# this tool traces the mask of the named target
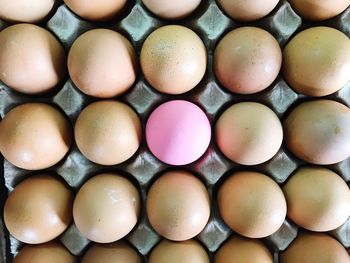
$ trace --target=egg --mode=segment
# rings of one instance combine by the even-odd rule
[[[327,263],[350,263],[350,258],[345,249],[337,240],[325,234],[319,233],[303,233],[298,236],[286,250],[280,254],[280,263],[293,263],[297,262],[300,263],[321,262]]]
[[[72,129],[70,123],[62,113],[50,105],[43,103],[25,103],[14,108],[6,114],[0,124],[0,150],[4,157],[15,166],[29,170],[38,170],[47,168],[54,165],[64,158],[70,147],[72,139]]]
[[[17,24],[6,28],[0,32],[0,80],[13,89],[19,92],[27,94],[36,94],[45,93],[51,91],[64,79],[66,71],[66,54],[60,42],[48,31],[38,26],[29,24]]]
[[[269,87],[276,78],[280,70],[282,62],[282,53],[279,44],[273,36],[265,30],[255,27],[241,27],[230,32],[224,36],[215,49],[214,58],[214,71],[217,78],[222,85],[227,89],[232,92],[240,94],[251,94],[259,92]]]
[[[174,242],[167,240],[163,240],[157,244],[155,248],[151,251],[148,262],[151,263],[209,263],[210,261],[207,253],[203,247],[195,240],[189,240],[181,242]]]
[[[124,36],[117,32],[106,29],[95,29],[87,32],[78,37],[73,43],[68,55],[68,69],[70,77],[76,86],[84,93],[90,96],[101,98],[109,98],[120,95],[129,89],[135,81],[137,73],[137,57],[134,49],[132,45]]]
[[[285,198],[282,191],[276,182],[269,177],[261,173],[255,172],[236,172],[226,179],[218,191],[217,198],[219,211],[221,216],[227,225],[234,231],[245,237],[254,238],[260,238],[268,236],[277,231],[282,225],[286,216],[287,208]]]
[[[202,182],[193,175],[188,172],[182,171],[171,171],[164,174],[154,182],[148,192],[147,201],[147,213],[149,221],[153,228],[161,235],[169,240],[180,241],[187,240],[197,235],[203,230],[207,223],[210,215],[210,200],[208,192]]]
[[[295,91],[304,95],[317,97],[329,95],[343,88],[350,80],[350,39],[343,33],[335,29],[328,27],[314,27],[305,30],[297,34],[286,46],[283,51],[283,74],[287,81]]]
[[[97,175],[88,180],[79,190],[74,201],[73,210],[74,221],[81,234],[92,241],[100,243],[110,243],[119,240],[128,234],[137,223],[140,212],[140,208],[141,204],[140,195],[136,187],[127,179],[117,174],[106,173]]]
[[[119,242],[108,244],[95,244],[87,250],[82,259],[81,263],[141,263],[143,262],[140,256],[136,251],[136,250],[126,243],[127,242],[120,241]]]
[[[330,100],[316,100],[302,103],[292,110],[284,122],[285,137],[287,146],[291,152],[301,159],[312,164],[325,165],[337,163],[346,159],[350,156],[350,143],[348,136],[350,133],[350,109],[344,105],[338,102]]]
[[[142,0],[143,4],[153,13],[157,16],[158,16],[165,19],[181,19],[188,16],[189,15],[198,7],[201,2],[201,0],[180,0],[176,1],[160,0]]]
[[[308,20],[319,21],[326,20],[338,15],[344,11],[350,4],[350,0],[320,0],[316,1],[312,0],[289,0],[290,3],[295,11],[304,18]]]
[[[273,157],[277,152],[282,144],[283,134],[282,125],[275,113],[265,105],[253,102],[242,102],[230,106],[219,118],[215,126],[216,140],[218,146],[225,156],[237,163],[245,165],[256,165],[265,162]]]
[[[12,263],[78,263],[77,259],[68,252],[60,243],[56,242],[51,242],[43,244],[39,245],[31,246],[28,245],[23,247],[15,257]]]
[[[106,100],[92,103],[82,110],[76,122],[74,131],[76,144],[86,158],[93,162],[104,165],[112,165],[121,163],[132,157],[139,147],[141,140],[142,133],[140,120],[138,116],[130,106],[118,101]]]
[[[323,232],[332,230],[342,225],[350,217],[350,191],[345,181],[335,173],[328,169],[316,167],[307,167],[305,168],[300,168],[287,182],[283,189],[287,202],[288,211],[287,214],[290,219],[300,226],[309,230]]]
[[[48,174],[32,176],[19,183],[9,195],[5,202],[4,211],[4,222],[11,235],[22,242],[32,244],[37,244],[50,241],[62,234],[71,222],[72,216],[73,193],[68,187],[53,176]]]
[[[75,13],[79,16],[85,19],[95,21],[101,21],[110,20],[114,17],[118,15],[124,8],[128,1],[129,0],[102,0],[96,1],[74,0],[64,0],[64,3]]]
[[[215,254],[214,263],[245,263],[249,262],[262,263],[273,263],[273,257],[269,251],[262,242],[256,239],[249,239],[242,237],[234,236],[224,243]]]
[[[56,0],[28,0],[24,1],[16,0],[0,0],[0,18],[10,22],[19,23],[17,22],[35,23],[40,21],[44,19],[50,12],[53,8]]]
[[[279,0],[267,0],[263,1],[255,0],[217,0],[218,5],[224,10],[227,15],[236,20],[243,21],[254,21],[262,18],[269,14],[277,5],[279,2]]]
[[[159,28],[152,32],[147,38],[143,44],[141,51],[140,58],[141,67],[145,78],[151,86],[160,92],[170,94],[181,94],[187,92],[195,87],[200,82],[204,75],[206,70],[207,60],[206,49],[202,41],[197,34],[190,29],[179,25],[168,25]]]

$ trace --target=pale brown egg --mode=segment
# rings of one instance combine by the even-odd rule
[[[287,117],[284,123],[285,136],[287,147],[299,158],[312,164],[325,165],[337,163],[344,160],[350,156],[350,142],[349,138],[350,130],[350,109],[344,105],[338,102],[330,100],[314,100],[316,101],[305,102],[297,106]]]
[[[28,245],[22,248],[19,252],[15,257],[12,263],[76,263],[79,261],[75,257],[68,252],[66,248],[59,243],[55,242],[48,243],[32,246],[34,245]]]
[[[279,45],[275,38],[268,32],[262,29],[255,27],[241,27],[230,32],[220,41],[215,50],[214,57],[214,71],[217,78],[223,86],[232,92],[242,94],[250,94],[259,92],[270,86],[277,76],[281,68],[282,60],[282,53]]]
[[[237,172],[230,176],[219,189],[217,198],[220,215],[228,226],[233,230],[241,235],[252,238],[260,238],[268,236],[277,231],[282,225],[286,216],[287,209],[286,202],[282,191],[276,182],[269,177],[263,174],[255,172]]]
[[[332,171],[324,168],[312,167],[299,169],[288,181],[283,189],[287,202],[287,216],[298,225],[309,230],[323,232],[332,230],[342,225],[350,217],[350,191],[345,181],[338,175]]]
[[[75,139],[78,147],[85,157],[96,163],[104,165],[112,165],[121,163],[132,157],[139,147],[141,139],[141,122],[137,115],[132,108],[125,104],[117,101],[98,101],[87,106],[80,114],[75,125]]]
[[[350,80],[350,40],[345,34],[338,30],[327,27],[314,27],[305,30],[296,35],[286,46],[283,51],[283,73],[287,81],[295,91],[304,95],[318,97],[331,94],[343,88]]]
[[[75,85],[84,93],[91,96],[101,98],[109,98],[120,95],[129,89],[135,81],[137,72],[137,57],[134,49],[130,42],[125,37],[119,33],[108,29],[94,29],[83,34],[75,40],[68,54],[68,70],[71,78]]]
[[[182,94],[194,88],[202,79],[206,71],[207,59],[206,49],[202,41],[197,34],[190,29],[183,26],[175,25],[169,25],[158,28],[149,35],[143,44],[141,51],[140,58],[141,67],[145,78],[153,88],[161,92],[169,94]]]
[[[125,242],[120,241],[115,243],[109,244],[95,244],[87,250],[82,259],[81,263],[141,263],[143,262],[140,256],[137,251]]]
[[[37,175],[32,176],[18,184],[9,195],[5,203],[4,210],[4,221],[7,228],[11,234],[17,239],[25,243],[36,244],[47,242],[52,240],[64,232],[72,220],[72,215],[73,193],[67,186],[51,175]]]
[[[147,213],[150,223],[157,232],[164,237],[170,240],[179,241],[187,240],[199,234],[203,229],[207,223],[210,215],[210,201],[208,191],[202,182],[192,174],[184,171],[171,171],[164,174],[156,180],[149,190],[147,198]]]
[[[223,244],[215,254],[214,263],[246,263],[250,262],[259,263],[273,263],[273,258],[271,254],[264,244],[260,241],[256,239],[248,239],[243,237],[235,236],[236,237],[231,237],[228,241]]]
[[[70,147],[72,139],[72,129],[70,124],[63,114],[53,107],[47,104],[41,103],[27,103],[18,106],[7,113],[0,124],[0,150],[4,157],[15,166],[29,170],[38,170],[50,167],[59,162],[66,154]]]
[[[179,242],[175,242],[167,240],[163,240],[151,251],[148,262],[151,263],[209,263],[210,261],[208,255],[206,251],[198,242],[194,240],[190,240]]]
[[[13,89],[19,92],[27,94],[35,94],[44,93],[50,91],[57,86],[60,81],[65,77],[66,69],[66,54],[60,42],[48,31],[38,26],[29,24],[18,24],[6,28],[0,32],[0,80]]]
[[[188,16],[189,15],[198,7],[201,1],[202,0],[179,0],[175,1],[163,0],[142,0],[143,4],[153,13],[157,16],[166,19],[181,19]]]
[[[350,263],[350,258],[345,249],[337,240],[325,234],[319,233],[303,233],[298,236],[286,250],[280,254],[280,263],[309,263],[313,262],[322,263]]]
[[[266,0],[262,1],[258,0],[217,0],[218,3],[225,12],[227,14],[232,18],[236,20],[243,21],[252,21],[260,19],[264,17],[270,13],[278,4],[279,0]]]
[[[137,223],[140,212],[140,208],[141,204],[140,195],[136,187],[127,179],[117,174],[100,174],[88,180],[80,189],[75,198],[73,208],[73,215],[75,224],[83,236],[95,242],[102,243],[108,243],[116,241],[127,235]]]

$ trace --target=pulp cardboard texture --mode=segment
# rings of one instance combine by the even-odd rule
[[[260,27],[272,33],[282,47],[298,32],[312,26],[323,25],[337,28],[350,37],[350,8],[335,18],[319,23],[306,23],[293,10],[288,2],[282,0],[274,10],[265,18],[251,23],[239,23],[232,20],[222,12],[214,0],[203,0],[198,9],[188,18],[178,21],[168,21],[157,18],[149,12],[140,0],[130,2],[120,16],[107,23],[94,23],[83,20],[74,14],[60,1],[50,16],[40,25],[53,33],[61,42],[67,53],[74,40],[85,31],[95,28],[107,28],[120,32],[132,42],[138,54],[146,37],[155,29],[166,24],[180,24],[190,28],[198,34],[206,45],[208,56],[208,66],[205,76],[198,86],[186,94],[173,96],[158,93],[144,79],[140,71],[136,82],[127,93],[115,99],[125,102],[135,109],[142,121],[143,129],[143,141],[137,153],[129,160],[119,165],[111,166],[97,165],[85,159],[74,144],[65,158],[55,166],[43,171],[27,171],[15,167],[5,160],[2,167],[4,176],[1,176],[1,207],[3,207],[7,194],[22,180],[28,176],[45,172],[53,173],[63,180],[76,192],[82,184],[92,176],[105,171],[122,173],[138,186],[143,200],[143,207],[139,222],[126,238],[144,257],[145,263],[150,250],[162,239],[149,224],[145,210],[146,193],[152,183],[163,172],[172,169],[183,169],[193,172],[205,183],[212,197],[212,210],[210,219],[206,227],[196,238],[207,250],[212,260],[214,253],[233,233],[220,218],[216,202],[216,194],[219,186],[233,171],[244,170],[254,170],[262,172],[270,176],[282,186],[287,179],[298,167],[306,164],[289,152],[284,144],[273,159],[263,164],[251,167],[240,166],[225,158],[212,139],[210,146],[204,155],[194,163],[180,167],[172,167],[157,160],[150,152],[144,139],[144,129],[147,118],[153,109],[163,102],[173,99],[186,99],[199,105],[206,113],[213,127],[218,117],[229,106],[240,101],[254,101],[263,103],[273,109],[282,122],[290,110],[301,102],[310,99],[293,91],[280,74],[275,82],[265,91],[252,95],[238,95],[228,92],[216,79],[212,68],[213,52],[219,40],[232,29],[247,25]],[[25,102],[45,102],[53,105],[66,114],[73,126],[80,111],[95,99],[82,94],[74,85],[67,74],[66,80],[58,86],[54,92],[41,96],[29,96],[16,93],[0,82],[0,110],[1,118],[14,107]],[[278,263],[278,253],[287,247],[303,229],[299,228],[287,219],[277,232],[263,240]],[[81,236],[73,223],[58,239],[73,254],[81,257],[92,243]],[[12,255],[17,253],[23,244],[9,235],[2,222],[0,222],[0,262],[12,262]],[[346,247],[350,247],[350,219],[344,225],[328,233],[336,238]],[[340,163],[328,167],[341,175],[346,181],[350,182],[350,158]],[[340,91],[327,97],[350,106],[350,84]],[[0,30],[9,25],[0,20]]]

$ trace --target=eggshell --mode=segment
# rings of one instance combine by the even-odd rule
[[[197,34],[190,29],[183,26],[175,25],[169,25],[158,28],[149,35],[143,44],[141,51],[140,58],[141,67],[145,78],[153,88],[161,92],[169,94],[182,94],[192,89],[200,82],[204,75],[206,70],[207,60],[206,49],[202,41]]]
[[[140,213],[141,202],[139,193],[136,187],[129,181],[125,178],[117,174],[100,174],[88,180],[79,190],[74,201],[73,210],[74,221],[81,234],[92,241],[100,243],[108,243],[116,241],[127,235],[133,228],[136,224]]]
[[[29,170],[38,170],[50,167],[57,163],[65,156],[69,149],[71,144],[72,129],[70,124],[63,114],[50,105],[42,103],[28,103],[17,106],[7,113],[0,124],[0,148],[1,152],[6,159],[14,165],[21,168]]]
[[[158,16],[165,19],[180,19],[185,17],[191,14],[199,5],[201,1],[202,0],[179,0],[175,1],[163,0],[142,0],[143,4],[153,13]]]
[[[325,234],[317,233],[303,233],[298,236],[287,249],[287,250],[281,253],[280,258],[280,263],[309,263],[313,262],[322,263],[350,263],[350,258],[345,249],[337,240]]]
[[[83,34],[75,40],[68,54],[68,68],[70,76],[75,85],[84,93],[91,96],[101,98],[109,98],[120,95],[129,89],[135,81],[137,72],[137,57],[134,49],[130,42],[122,35],[114,31],[106,29],[94,29]]]
[[[349,138],[350,130],[350,109],[341,103],[330,100],[314,100],[316,101],[305,102],[297,106],[287,117],[284,124],[286,143],[289,149],[299,158],[307,162],[314,164],[325,165],[337,163],[346,159],[350,156],[350,142]]]
[[[350,39],[343,33],[335,29],[327,27],[314,27],[305,30],[296,35],[286,46],[283,51],[283,73],[287,81],[292,87],[296,91],[304,95],[317,97],[329,95],[343,88],[350,80]]]
[[[62,234],[71,222],[72,216],[73,193],[61,182],[51,175],[40,175],[32,176],[18,184],[9,195],[5,203],[4,210],[4,221],[7,228],[11,234],[17,239],[23,242],[31,244],[37,244],[50,241]]]
[[[125,104],[117,101],[98,101],[87,106],[80,114],[75,125],[75,139],[78,147],[85,157],[96,163],[106,165],[112,165],[122,163],[131,157],[137,150],[140,144],[141,138],[141,124],[137,115],[132,108]]]
[[[254,165],[262,163],[272,158],[277,152],[282,144],[283,134],[282,125],[274,112],[263,104],[252,102],[241,102],[233,105],[226,110],[219,118],[216,124],[216,141],[220,149],[226,157],[237,163],[245,165]]]
[[[234,231],[244,236],[252,238],[261,238],[271,235],[279,229],[283,223],[286,216],[287,208],[285,199],[282,191],[276,182],[269,177],[263,174],[255,172],[237,172],[230,176],[219,189],[217,198],[220,215],[228,226]]]
[[[159,178],[155,182],[151,187],[148,193],[147,200],[147,214],[151,225],[159,234],[168,239],[176,241],[180,241],[187,240],[197,235],[203,230],[207,223],[210,215],[210,199],[206,188],[200,180],[190,173],[183,171],[172,171],[164,174]]]
[[[210,261],[207,253],[203,247],[195,240],[191,240],[180,242],[174,242],[166,240],[163,240],[151,251],[148,262],[151,263],[209,263]]]

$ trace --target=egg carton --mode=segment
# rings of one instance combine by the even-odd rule
[[[185,166],[173,167],[163,163],[153,156],[148,148],[144,138],[145,123],[152,110],[165,101],[176,99],[190,100],[200,106],[206,113],[213,127],[221,113],[232,104],[243,101],[253,101],[263,103],[272,109],[282,122],[291,109],[303,101],[312,99],[294,92],[281,75],[265,90],[254,95],[239,95],[230,93],[217,81],[213,72],[213,52],[219,40],[229,31],[242,26],[255,26],[265,29],[275,37],[282,48],[297,33],[306,28],[319,25],[334,27],[350,37],[350,8],[335,18],[320,23],[306,23],[295,12],[287,1],[282,0],[268,16],[256,22],[240,23],[234,21],[224,14],[214,0],[203,0],[197,10],[188,18],[178,21],[168,21],[160,19],[151,14],[139,0],[130,1],[124,13],[109,23],[94,23],[84,20],[77,16],[61,2],[51,16],[42,26],[52,32],[60,41],[67,52],[76,38],[83,33],[94,28],[107,28],[120,32],[131,41],[139,55],[143,43],[147,36],[158,27],[168,24],[180,24],[192,29],[201,37],[207,49],[208,55],[208,64],[205,76],[196,88],[185,94],[173,96],[159,93],[146,82],[140,71],[134,85],[129,91],[116,99],[126,103],[135,109],[141,119],[143,130],[143,140],[139,149],[132,158],[121,164],[112,166],[102,166],[91,162],[83,156],[74,144],[64,159],[53,167],[40,171],[28,171],[15,167],[4,159],[1,168],[4,176],[0,178],[2,208],[8,193],[22,180],[30,175],[42,173],[53,173],[65,180],[72,190],[77,192],[80,186],[92,176],[102,172],[120,172],[136,184],[142,196],[142,210],[138,224],[126,238],[144,257],[144,262],[147,262],[147,255],[162,238],[153,229],[148,221],[145,208],[147,191],[154,181],[165,171],[177,169],[184,169],[197,175],[206,185],[211,196],[212,209],[210,219],[205,228],[196,238],[206,248],[212,262],[214,252],[232,235],[235,235],[222,220],[219,214],[216,199],[217,190],[221,184],[232,172],[242,170],[251,170],[263,172],[271,177],[281,186],[298,167],[308,165],[290,153],[284,143],[276,155],[270,161],[254,166],[242,166],[230,161],[220,152],[213,138],[206,153],[197,161]],[[10,110],[16,106],[28,102],[43,102],[51,104],[63,112],[69,119],[73,125],[82,109],[96,99],[87,96],[79,91],[67,75],[65,82],[61,83],[54,92],[41,96],[31,96],[19,94],[0,82],[0,111],[1,119]],[[275,262],[278,263],[278,254],[289,246],[302,230],[287,219],[278,231],[263,240],[274,256]],[[81,235],[73,222],[66,231],[58,238],[71,253],[81,257],[91,242]],[[19,250],[23,244],[9,234],[0,220],[0,262],[11,262],[13,257]],[[338,239],[346,248],[350,248],[350,219],[347,223],[328,233]],[[339,174],[349,183],[350,179],[350,158],[340,163],[326,166]],[[350,106],[350,83],[337,93],[325,97]],[[0,31],[9,25],[0,20]]]

